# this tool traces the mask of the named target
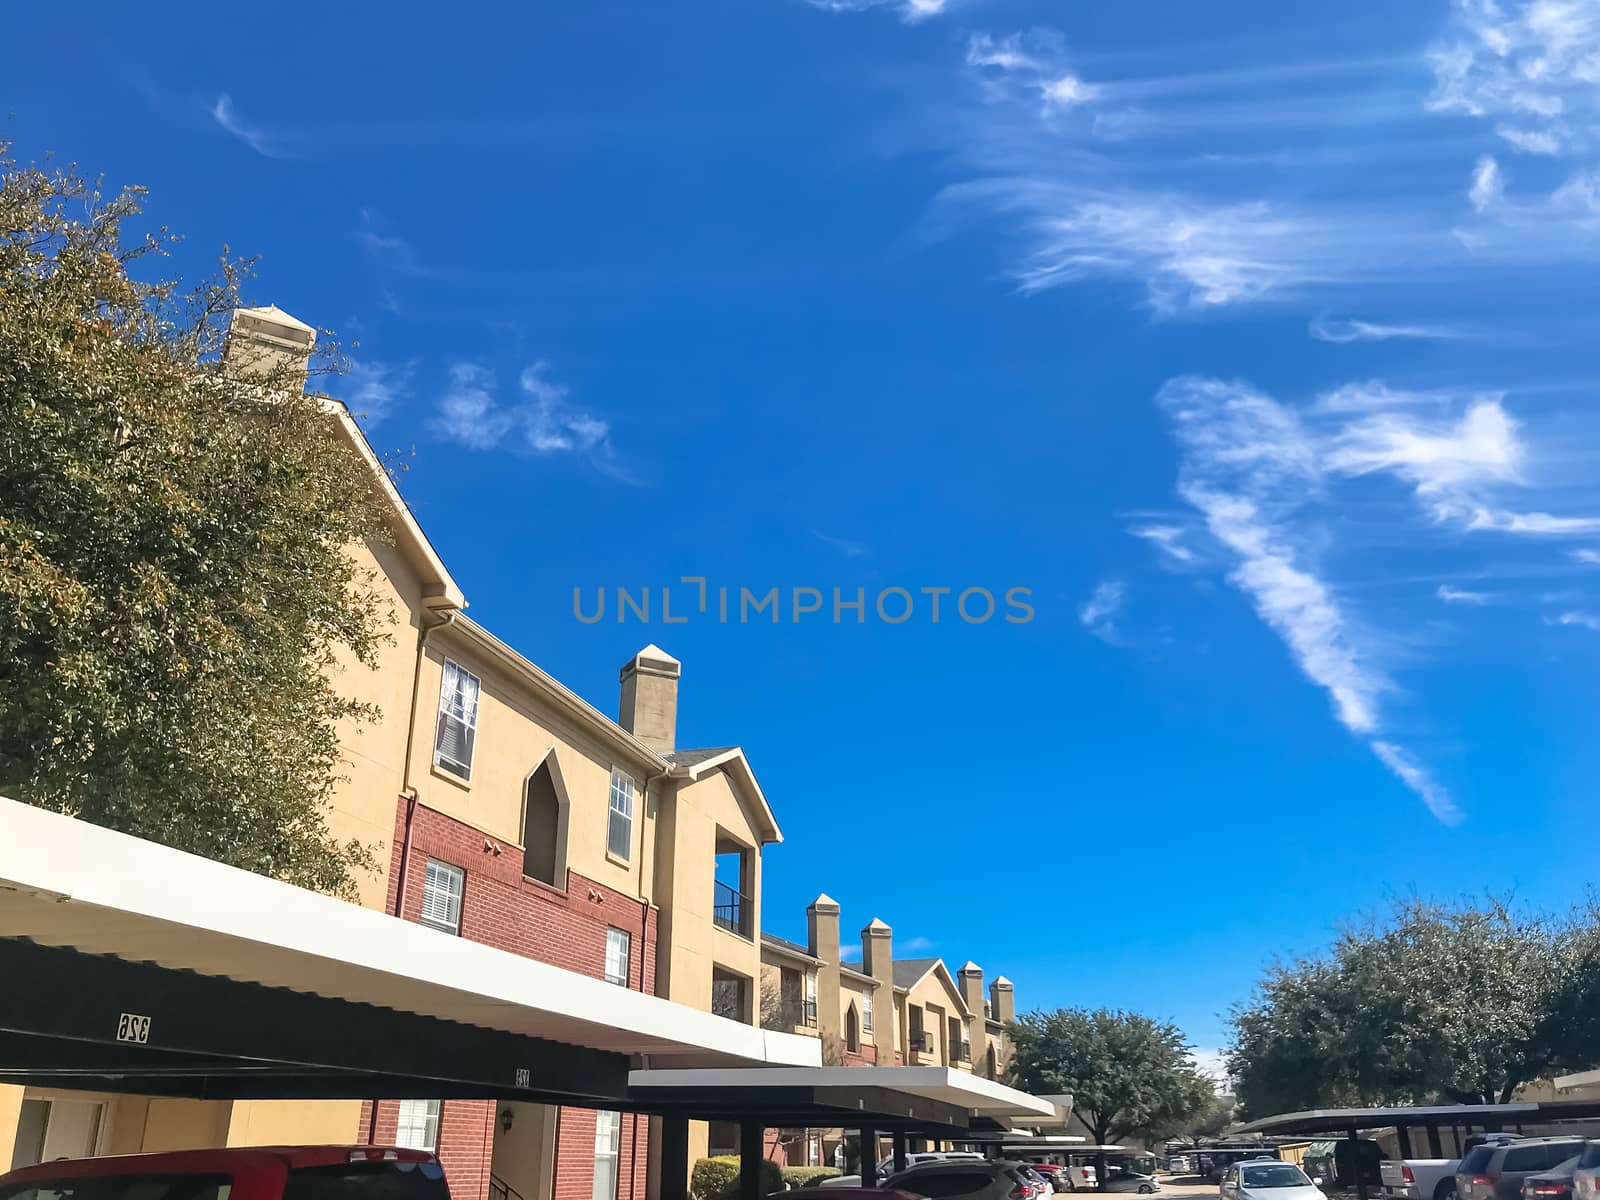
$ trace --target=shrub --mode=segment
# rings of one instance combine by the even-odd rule
[[[740,1168],[740,1158],[736,1156],[718,1156],[697,1160],[691,1173],[690,1190],[694,1200],[737,1200]],[[760,1167],[762,1195],[783,1191],[785,1184],[781,1169],[771,1160],[763,1159]]]
[[[787,1166],[782,1168],[782,1178],[786,1188],[793,1189],[817,1185],[821,1179],[839,1176],[840,1172],[836,1168],[820,1166]]]

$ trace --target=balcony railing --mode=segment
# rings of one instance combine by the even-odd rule
[[[750,923],[753,906],[749,897],[720,880],[714,882],[713,922],[718,926],[746,938],[751,937]]]
[[[952,1057],[954,1061],[961,1062],[970,1062],[971,1058],[971,1051],[970,1042],[966,1041],[952,1044]]]
[[[808,1028],[816,1028],[818,1020],[817,1001],[813,998],[804,1001],[802,1007],[802,1024]]]

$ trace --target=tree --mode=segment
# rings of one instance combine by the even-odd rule
[[[1409,899],[1396,902],[1384,921],[1371,920],[1343,931],[1327,954],[1272,967],[1250,1001],[1236,1009],[1229,1067],[1247,1116],[1321,1106],[1428,1102],[1441,1098],[1460,1103],[1508,1102],[1519,1086],[1592,1049],[1597,1031],[1590,1018],[1600,957],[1591,926],[1524,913],[1496,901],[1480,907]]]
[[[370,861],[363,847],[335,843],[324,818],[338,763],[337,722],[373,714],[335,692],[329,671],[339,657],[368,663],[387,633],[377,592],[347,550],[384,529],[373,479],[294,369],[241,379],[219,368],[225,317],[236,305],[249,265],[224,259],[219,273],[186,293],[158,270],[168,233],[131,237],[143,194],[132,188],[108,200],[70,169],[20,167],[0,143],[0,516],[0,793],[291,882],[330,891],[348,891],[350,867]]]
[[[1112,1144],[1126,1137],[1156,1133],[1200,1114],[1214,1098],[1212,1083],[1196,1068],[1188,1043],[1176,1026],[1138,1014],[1107,1010],[1061,1009],[1022,1015],[1011,1028],[1015,1080],[1020,1087],[1037,1094],[1072,1093],[1075,1112],[1099,1144]]]

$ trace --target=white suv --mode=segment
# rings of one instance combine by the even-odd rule
[[[1600,1200],[1600,1140],[1590,1140],[1582,1147],[1573,1176],[1573,1200]]]

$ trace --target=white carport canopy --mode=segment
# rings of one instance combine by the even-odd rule
[[[465,1027],[618,1057],[617,1092],[628,1061],[687,1065],[816,1064],[821,1059],[817,1039],[766,1031],[500,950],[9,799],[0,798],[0,948],[46,975],[76,964],[143,989],[158,1010],[132,1009],[129,996],[60,995],[52,1000],[74,1010],[74,1016],[41,1007],[35,1011],[36,1028],[27,1028],[18,997],[0,1005],[0,1030],[12,1035],[0,1050],[0,1069],[13,1069],[28,1038],[47,1034],[59,1044],[129,1041],[118,1027],[123,1013],[148,1017],[141,1045],[186,1054],[213,1043],[234,1048],[215,1055],[242,1055],[243,1029],[211,1029],[221,1018],[213,1012],[193,1043],[167,1042],[164,1031],[200,1022],[175,992],[166,1011],[162,987],[212,988],[215,981],[234,981],[251,1006],[262,996],[279,999],[261,1006],[268,1024],[284,1024],[294,1004],[322,998],[311,1012],[346,1014],[340,1036],[360,1040],[363,1013],[386,1020],[391,1013],[445,1022],[438,1033]],[[274,1059],[269,1029],[260,1029],[263,1059]],[[16,992],[49,992],[48,976]],[[329,1001],[371,1008],[331,1009]]]

